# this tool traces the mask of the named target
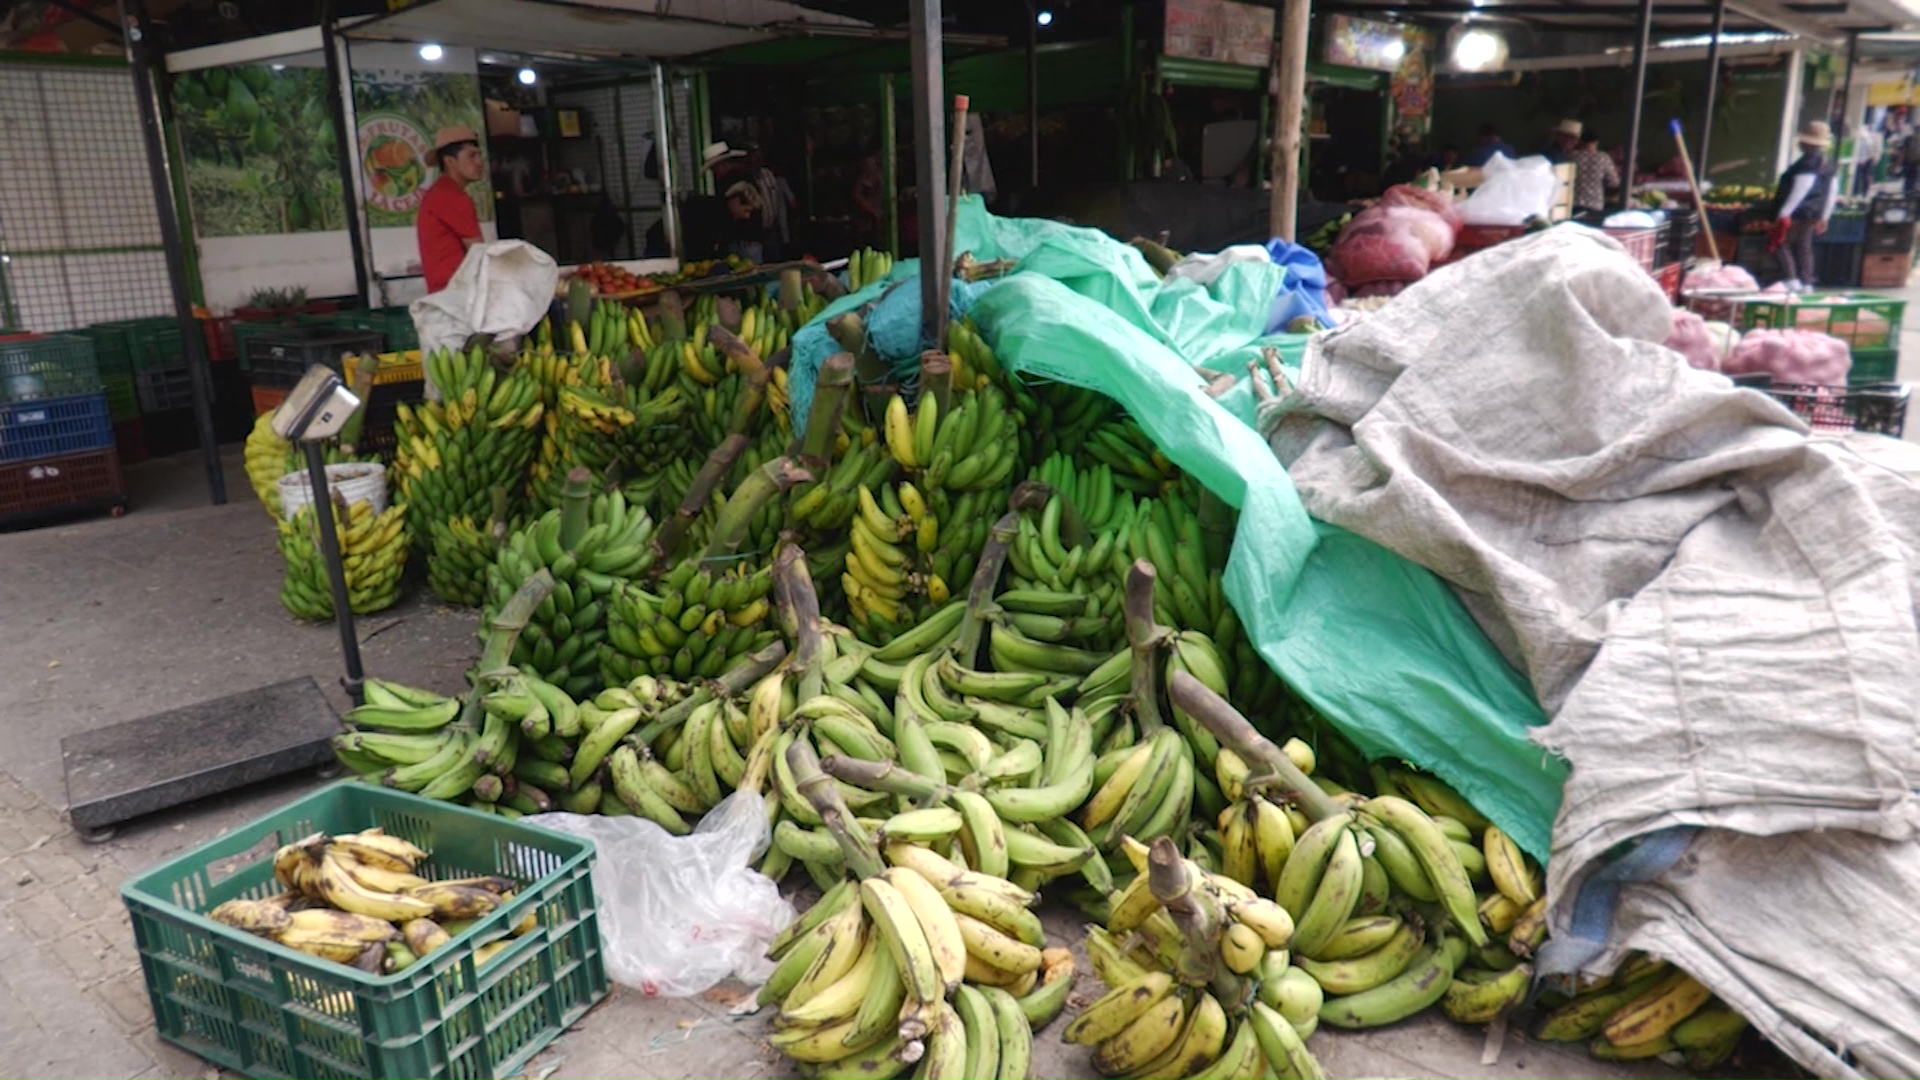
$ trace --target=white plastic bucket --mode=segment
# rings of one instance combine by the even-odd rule
[[[370,502],[376,515],[386,509],[388,496],[384,465],[377,463],[342,463],[326,465],[329,492],[336,493],[349,505],[364,501]],[[306,470],[283,475],[276,483],[284,516],[289,517],[311,502],[311,486]]]

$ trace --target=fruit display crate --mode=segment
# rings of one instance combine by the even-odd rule
[[[1882,296],[1845,293],[1815,293],[1796,296],[1753,296],[1741,305],[1737,327],[1743,332],[1755,329],[1795,329],[1825,333],[1857,349],[1897,348],[1906,301]]]
[[[1913,268],[1913,258],[1906,254],[1880,254],[1876,255],[1865,255],[1862,260],[1859,278],[1862,287],[1873,288],[1903,288],[1911,275]]]
[[[1868,227],[1866,214],[1837,214],[1829,220],[1827,230],[1818,237],[1816,242],[1841,243],[1859,243],[1865,240]]]
[[[160,1036],[225,1068],[254,1077],[454,1077],[484,1080],[516,1076],[528,1060],[608,993],[590,873],[594,847],[586,840],[373,785],[349,781],[329,786],[126,882],[122,887]],[[500,874],[521,883],[513,899],[400,973],[374,976],[214,922],[205,913],[226,900],[278,894],[271,861],[277,848],[318,832],[345,833],[377,826],[432,853],[418,873],[431,879]],[[481,966],[474,957],[478,946],[505,938],[530,913],[539,924]]]
[[[0,465],[0,527],[15,527],[57,516],[109,510],[117,517],[127,506],[127,491],[117,452],[111,447],[89,453]]]
[[[136,419],[141,414],[135,377],[130,373],[103,376],[103,388],[108,400],[111,415],[115,422]]]
[[[1920,219],[1920,195],[1876,195],[1870,203],[1867,216],[1870,225],[1895,225],[1912,223]]]
[[[0,404],[0,462],[13,462],[113,448],[114,443],[112,421],[105,393],[93,393]]]
[[[103,389],[93,342],[84,336],[64,334],[31,334],[11,337],[0,342],[0,401],[15,401],[95,393]]]
[[[1602,228],[1603,232],[1626,248],[1627,253],[1639,263],[1644,270],[1653,273],[1658,266],[1663,264],[1668,247],[1668,223],[1662,222],[1655,227],[1615,228]]]
[[[1775,383],[1765,390],[1817,431],[1830,433],[1845,432],[1885,434],[1897,438],[1902,437],[1910,391],[1908,386],[1893,384],[1841,387],[1779,384]]]
[[[248,335],[243,346],[243,360],[251,381],[255,385],[289,387],[295,386],[313,364],[324,364],[337,372],[343,370],[342,355],[379,352],[383,336],[380,332],[320,326],[280,327]]]
[[[1684,262],[1670,262],[1652,272],[1669,302],[1678,304],[1686,267]]]

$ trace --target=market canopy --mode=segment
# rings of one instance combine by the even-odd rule
[[[484,0],[428,0],[403,11],[366,20],[345,31],[351,38],[426,41],[455,46],[498,47],[510,42],[520,52],[602,57],[639,57],[669,59],[821,31],[858,30],[866,25],[857,19],[778,0]]]
[[[1557,30],[1630,31],[1637,25],[1640,4],[1627,0],[1590,3],[1575,0],[1340,0],[1316,5],[1316,11],[1451,20],[1470,15],[1482,19],[1519,22]],[[1726,30],[1731,33],[1776,30],[1815,40],[1838,44],[1851,32],[1864,33],[1909,25],[1920,17],[1904,0],[1835,0],[1783,3],[1773,0],[1726,0]],[[1707,0],[1685,0],[1675,3],[1656,3],[1652,9],[1655,26],[1663,31],[1711,29],[1715,5]]]

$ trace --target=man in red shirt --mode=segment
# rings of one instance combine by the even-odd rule
[[[483,242],[475,205],[466,188],[485,177],[485,164],[476,133],[469,127],[453,126],[437,131],[433,156],[440,175],[424,197],[417,212],[416,229],[426,287],[429,294],[443,290],[464,260],[468,248]]]

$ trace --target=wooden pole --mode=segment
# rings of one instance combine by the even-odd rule
[[[912,109],[915,151],[923,341],[940,341],[945,293],[941,284],[950,280],[951,254],[945,251],[946,178],[943,157],[946,147],[942,17],[942,0],[911,0],[909,44],[912,80]]]
[[[1300,164],[1311,0],[1280,0],[1274,47],[1275,102],[1271,143],[1270,235],[1294,242],[1300,184]]]

